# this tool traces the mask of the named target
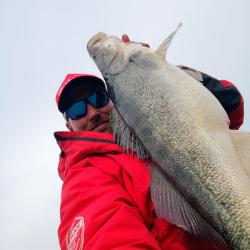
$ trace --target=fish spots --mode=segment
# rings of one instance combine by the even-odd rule
[[[109,48],[113,50],[117,49],[116,48],[116,44],[114,42],[110,42],[107,46]]]
[[[224,202],[221,202],[222,206],[227,209],[229,207],[228,203]]]

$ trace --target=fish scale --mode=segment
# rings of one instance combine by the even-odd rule
[[[114,129],[115,136],[125,149],[135,151],[143,158],[148,155],[152,162],[151,196],[158,217],[177,225],[221,248],[227,248],[225,241],[233,250],[250,249],[250,181],[247,173],[250,163],[246,154],[250,149],[250,133],[230,131],[228,127],[228,118],[226,112],[216,98],[204,87],[192,77],[180,69],[165,61],[164,56],[176,32],[175,30],[163,43],[156,52],[135,44],[123,45],[117,37],[107,38],[107,34],[99,33],[90,40],[87,46],[91,57],[93,52],[97,50],[97,57],[93,59],[99,68],[108,80],[107,85],[110,97],[114,104],[115,110],[111,112],[111,125]],[[117,46],[109,47],[111,43]],[[101,53],[105,47],[105,54]],[[242,164],[242,159],[247,162]]]

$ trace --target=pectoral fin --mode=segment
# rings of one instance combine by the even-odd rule
[[[230,130],[231,137],[233,141],[237,151],[240,159],[249,178],[250,178],[250,132],[247,132],[235,130]]]
[[[172,185],[164,176],[162,172],[155,166],[153,165],[152,175],[151,180],[150,188],[151,192],[151,197],[155,208],[156,214],[159,218],[163,219],[179,227],[181,227],[190,233],[218,247],[223,249],[227,248],[227,245],[220,235],[198,214],[191,206],[186,200]]]
[[[130,56],[130,60],[133,61],[141,67],[147,69],[156,70],[162,67],[162,66],[165,62],[165,60],[154,52],[147,48],[143,48],[139,51],[137,51],[137,52]]]

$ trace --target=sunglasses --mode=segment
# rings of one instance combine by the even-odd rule
[[[65,117],[67,118],[67,114],[72,120],[77,120],[83,117],[87,114],[87,103],[89,103],[96,108],[99,109],[103,107],[109,102],[109,98],[108,93],[104,90],[99,90],[87,97],[73,104],[70,108],[65,111],[64,116]]]

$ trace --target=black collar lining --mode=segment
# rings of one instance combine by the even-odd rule
[[[113,140],[109,140],[96,138],[80,137],[66,137],[66,138],[60,135],[56,134],[54,134],[55,137],[57,141],[64,141],[68,140],[79,141],[85,141],[100,142],[107,143],[116,144]]]

